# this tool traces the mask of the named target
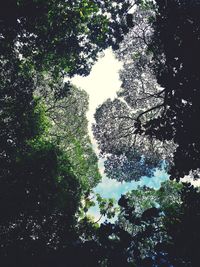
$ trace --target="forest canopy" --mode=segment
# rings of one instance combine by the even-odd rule
[[[199,267],[200,217],[200,188],[190,184],[199,179],[200,147],[198,120],[200,114],[199,93],[200,80],[199,75],[200,5],[199,1],[173,0],[136,0],[93,1],[85,0],[64,1],[58,0],[6,0],[0,10],[0,209],[0,261],[2,267],[65,267],[168,267]],[[70,79],[76,75],[87,76],[103,51],[109,47],[113,49],[115,57],[124,64],[120,72],[121,87],[115,99],[108,99],[96,110],[93,131],[101,155],[96,154],[89,136],[87,113],[89,105],[89,95],[83,90],[71,84]],[[115,179],[120,182],[139,181],[145,176],[151,180],[157,170],[164,170],[173,181],[167,180],[158,189],[140,186],[121,195],[119,199],[105,198],[95,191],[96,186],[102,181],[98,165],[98,156],[104,160],[105,173],[109,179]],[[94,218],[89,214],[90,207],[99,207],[100,218]],[[184,183],[181,178],[186,178],[191,183]]]

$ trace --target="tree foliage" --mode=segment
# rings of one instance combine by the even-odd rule
[[[48,118],[50,125],[47,137],[47,139],[56,144],[64,151],[67,153],[72,166],[74,174],[81,179],[86,190],[90,187],[94,187],[99,182],[101,177],[98,170],[97,157],[93,150],[88,131],[88,123],[86,115],[88,108],[88,96],[86,92],[71,85],[69,82],[63,83],[61,78],[60,83],[52,87],[49,83],[54,82],[51,77],[46,77],[46,79],[41,81],[39,86],[35,92],[36,97],[39,97],[45,106],[45,113]]]
[[[198,78],[198,61],[199,57],[198,44],[199,40],[198,29],[199,21],[197,13],[199,6],[198,2],[189,3],[185,1],[181,3],[175,1],[168,1],[164,4],[160,1],[156,1],[157,5],[149,6],[143,5],[136,9],[133,15],[133,27],[121,43],[118,51],[116,51],[117,58],[124,63],[123,69],[120,74],[122,82],[122,87],[118,93],[118,99],[113,101],[107,101],[97,112],[96,119],[95,134],[101,150],[105,152],[104,146],[109,154],[115,151],[110,149],[110,143],[122,152],[121,146],[137,147],[137,141],[140,149],[146,147],[147,151],[151,151],[151,147],[149,143],[154,145],[154,151],[160,158],[168,162],[168,171],[172,178],[180,179],[189,173],[194,178],[198,178],[199,174],[198,137],[198,130],[195,122],[198,117]],[[112,124],[108,131],[103,126]],[[100,112],[104,113],[104,119],[100,118]],[[144,150],[141,155],[146,155]],[[113,114],[107,115],[108,111]],[[155,148],[159,146],[159,151]],[[116,137],[116,141],[112,140]]]
[[[9,58],[10,54],[16,54],[20,57],[23,64],[42,70],[52,70],[55,75],[60,71],[70,76],[77,74],[84,75],[88,74],[93,63],[97,58],[97,54],[108,46],[116,44],[127,30],[126,16],[127,10],[130,4],[129,1],[123,1],[119,0],[113,1],[90,1],[86,0],[82,1],[64,1],[56,0],[44,1],[8,0],[2,8],[0,15],[0,23],[1,43],[0,50],[1,54]]]
[[[38,84],[42,86],[41,81],[36,80],[32,73],[24,69],[19,59],[15,57],[11,57],[12,61],[5,59],[1,61],[1,71],[0,73],[2,81],[0,88],[0,98],[1,102],[0,115],[0,122],[1,126],[0,137],[1,144],[0,159],[1,170],[0,175],[0,186],[1,202],[0,206],[1,216],[0,224],[1,246],[1,251],[0,256],[2,264],[6,266],[25,266],[32,264],[31,266],[40,266],[44,260],[49,262],[49,255],[55,251],[60,251],[65,247],[69,247],[71,243],[78,239],[76,227],[79,211],[81,207],[81,199],[87,190],[97,182],[96,180],[100,178],[96,164],[97,160],[96,157],[90,164],[91,171],[95,178],[85,174],[87,179],[80,175],[76,175],[74,166],[71,163],[72,159],[65,150],[49,137],[52,122],[47,115],[47,107],[39,95],[35,96]],[[85,140],[88,138],[86,130],[84,130]],[[55,93],[51,92],[55,97],[58,92],[55,87]],[[75,130],[75,126],[71,125],[71,129]],[[91,153],[95,154],[90,146]],[[77,162],[82,163],[78,157]],[[74,151],[78,147],[73,146]],[[87,142],[86,147],[91,145]],[[81,133],[78,139],[81,140]]]
[[[112,178],[122,181],[123,179],[128,180],[139,180],[144,175],[153,176],[155,168],[162,168],[162,164],[164,160],[171,161],[172,147],[170,143],[163,144],[163,143],[149,138],[145,135],[138,132],[135,126],[137,122],[135,118],[134,110],[127,105],[122,99],[119,98],[112,101],[109,99],[102,104],[96,111],[95,117],[96,123],[93,127],[94,135],[98,143],[101,154],[106,159],[105,164],[105,172]]]
[[[89,266],[107,266],[111,267],[118,266],[139,266],[143,267],[170,266],[198,266],[198,262],[199,248],[198,244],[199,240],[199,231],[198,227],[199,223],[199,207],[198,203],[199,199],[199,189],[195,188],[189,184],[180,184],[168,181],[163,184],[159,190],[150,189],[146,187],[134,190],[126,195],[122,195],[118,203],[120,207],[120,211],[117,222],[113,223],[105,222],[90,235],[90,240],[86,241],[84,245],[83,253],[89,253],[90,258],[87,262]]]
[[[26,266],[32,258],[32,266],[37,266],[39,260],[46,257],[50,251],[66,246],[67,242],[72,242],[75,235],[76,214],[80,205],[80,200],[82,192],[81,181],[74,175],[68,158],[65,153],[53,144],[45,140],[41,132],[46,127],[44,109],[34,104],[32,97],[30,106],[29,99],[25,98],[23,104],[29,108],[33,107],[27,121],[23,113],[13,113],[9,111],[16,111],[15,103],[9,103],[9,109],[6,105],[1,110],[1,122],[7,126],[4,130],[5,138],[9,137],[2,147],[1,160],[0,186],[1,202],[0,206],[1,216],[0,224],[1,246],[1,262],[7,266]],[[15,79],[15,83],[16,89],[20,85],[23,79],[20,76],[19,80]],[[27,125],[29,132],[25,131],[24,125]],[[30,126],[35,132],[31,132],[29,128]],[[21,120],[20,114],[22,114],[24,120]],[[14,119],[17,124],[12,124]],[[22,107],[17,104],[17,108]]]
[[[199,149],[198,130],[196,126],[196,120],[199,115],[199,111],[197,101],[198,97],[198,90],[197,90],[199,79],[198,75],[199,53],[198,45],[199,43],[199,35],[198,31],[199,25],[199,18],[197,14],[199,7],[198,0],[191,3],[184,1],[180,3],[180,1],[168,1],[164,4],[157,0],[158,11],[156,15],[156,19],[153,25],[154,29],[154,33],[150,47],[154,55],[155,68],[154,69],[158,83],[164,88],[164,98],[163,105],[164,109],[158,118],[154,118],[145,124],[144,127],[146,134],[153,136],[158,139],[163,140],[173,140],[178,146],[174,155],[174,168],[170,171],[172,178],[179,178],[189,173],[190,170],[196,170],[199,166]]]
[[[152,137],[147,136],[142,130],[141,126],[153,118],[158,117],[162,109],[164,89],[159,86],[152,68],[152,54],[149,49],[149,45],[153,34],[153,23],[155,15],[155,11],[140,5],[136,9],[133,14],[133,26],[119,46],[119,49],[115,51],[117,58],[123,62],[123,68],[120,73],[120,78],[122,82],[121,88],[117,93],[117,98],[112,101],[108,100],[98,108],[95,115],[96,123],[94,127],[94,134],[98,142],[101,153],[107,155],[105,163],[105,170],[110,177],[119,180],[138,180],[143,176],[152,176],[154,172],[155,168],[161,168],[163,160],[167,162],[168,170],[173,163],[173,153],[176,146],[172,140],[157,140]]]
[[[167,229],[165,221],[168,220],[168,216],[180,212],[181,208],[180,207],[182,202],[181,197],[182,184],[178,184],[174,182],[167,181],[162,183],[160,189],[156,190],[152,188],[145,187],[138,187],[120,198],[119,203],[122,208],[120,215],[118,217],[118,224],[133,237],[144,233],[142,240],[138,244],[138,253],[140,253],[140,258],[144,259],[148,257],[152,258],[156,256],[155,247],[160,243],[169,242],[172,240],[168,232],[167,234]]]

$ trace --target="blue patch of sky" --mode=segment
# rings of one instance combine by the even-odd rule
[[[102,197],[107,198],[111,198],[119,199],[121,195],[126,193],[127,192],[137,188],[139,186],[144,186],[144,185],[148,187],[158,189],[160,186],[162,182],[166,181],[169,177],[167,173],[166,173],[164,169],[160,170],[156,170],[153,177],[141,177],[140,181],[123,182],[119,182],[113,179],[110,179],[104,175],[103,174],[102,182],[96,187],[94,191],[102,195]]]
[[[123,182],[119,182],[113,179],[109,179],[104,173],[102,176],[102,180],[94,190],[95,193],[99,193],[103,198],[112,198],[116,199],[117,202],[121,196],[132,190],[137,189],[138,186],[143,187],[141,186],[146,186],[151,188],[158,189],[160,188],[162,182],[166,181],[169,177],[164,168],[160,170],[159,169],[155,170],[154,175],[151,177],[141,177],[140,181]],[[93,216],[97,221],[100,217],[100,212],[97,204],[96,206],[95,206],[91,208],[90,208],[88,213]],[[99,221],[101,222],[105,221],[106,217],[101,217],[103,218]],[[109,220],[107,220],[112,222],[117,218],[112,218],[114,219]],[[101,165],[104,163],[102,162],[99,164]]]

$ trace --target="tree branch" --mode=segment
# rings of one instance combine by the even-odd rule
[[[140,117],[149,112],[162,107],[164,106],[164,103],[163,103],[161,104],[160,104],[149,109],[139,114],[137,118],[136,117],[136,121],[139,121]]]

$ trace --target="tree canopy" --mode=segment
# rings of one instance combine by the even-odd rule
[[[107,266],[111,267],[118,266],[140,266],[144,267],[169,266],[198,266],[198,262],[199,248],[198,244],[199,240],[199,231],[198,227],[199,221],[198,203],[199,195],[199,189],[195,188],[189,184],[179,184],[175,182],[168,181],[163,184],[159,190],[154,190],[146,187],[140,188],[121,196],[118,203],[120,207],[120,211],[117,222],[114,223],[106,222],[97,229],[91,240],[85,243],[85,249],[90,252],[90,260],[86,262],[91,266]]]
[[[198,75],[199,53],[198,45],[199,43],[199,35],[198,31],[199,25],[199,15],[198,17],[199,4],[197,0],[190,3],[186,1],[168,1],[164,4],[160,1],[156,1],[158,10],[156,15],[156,19],[153,25],[154,29],[154,33],[150,47],[153,52],[153,59],[155,63],[154,71],[158,82],[164,89],[164,94],[163,109],[158,118],[154,118],[144,125],[145,132],[149,135],[161,140],[172,140],[177,144],[177,148],[174,154],[174,167],[171,171],[171,177],[177,179],[186,175],[192,170],[196,170],[199,166],[199,139],[199,135],[196,120],[199,115],[198,101],[199,93],[198,89],[199,79]]]
[[[196,122],[198,117],[198,77],[198,44],[199,40],[198,35],[198,31],[199,19],[197,13],[199,6],[198,2],[189,3],[176,1],[167,1],[164,3],[156,0],[156,4],[139,6],[133,15],[133,27],[121,43],[116,53],[118,59],[124,63],[120,76],[123,85],[118,93],[118,98],[113,101],[108,100],[97,110],[96,117],[96,125],[94,128],[94,132],[99,144],[100,149],[104,153],[114,153],[118,150],[118,154],[128,147],[135,148],[138,152],[144,156],[150,152],[153,144],[153,152],[151,157],[159,155],[158,158],[168,162],[168,171],[172,178],[179,179],[189,174],[197,178],[199,170],[198,127]],[[107,131],[104,125],[111,125]]]
[[[86,0],[82,1],[77,0],[73,1],[66,1],[54,0],[46,1],[8,0],[3,6],[0,13],[0,24],[1,44],[0,48],[1,54],[9,58],[10,54],[17,54],[25,65],[42,70],[52,70],[55,76],[61,71],[70,76],[77,74],[84,75],[88,74],[94,61],[96,61],[98,53],[110,45],[116,45],[123,35],[127,30],[127,25],[126,14],[130,4],[129,1],[115,0],[117,1],[90,1]]]
[[[67,153],[73,169],[74,173],[78,177],[83,181],[83,185],[86,188],[95,186],[100,180],[100,175],[98,170],[97,157],[93,150],[88,131],[88,121],[85,113],[88,111],[88,96],[86,92],[73,86],[68,82],[63,83],[62,80],[52,88],[49,83],[53,82],[51,77],[46,77],[46,79],[40,83],[40,85],[35,92],[35,96],[43,101],[45,108],[45,113],[48,119],[50,125],[48,132],[47,139],[56,144],[64,151]]]
[[[199,267],[200,217],[200,189],[188,183],[181,183],[179,179],[189,174],[189,178],[199,178],[199,129],[198,125],[199,107],[199,24],[199,1],[173,0],[103,1],[18,0],[7,0],[0,10],[0,205],[0,261],[2,267],[56,267],[119,267]],[[86,92],[70,83],[69,78],[77,74],[86,76],[101,52],[110,45],[114,49],[116,57],[124,63],[120,72],[121,88],[114,100],[108,99],[97,110],[95,116],[96,122],[93,128],[99,147],[101,156],[105,159],[105,173],[108,177],[122,182],[134,180],[139,181],[142,176],[152,177],[156,169],[165,169],[175,181],[166,181],[157,189],[140,186],[122,195],[118,202],[110,197],[106,199],[93,189],[102,180],[98,167],[98,159],[94,151],[88,132],[87,112],[89,99]],[[87,211],[96,204],[99,208],[99,218],[92,218]],[[100,223],[104,215],[106,220]]]

